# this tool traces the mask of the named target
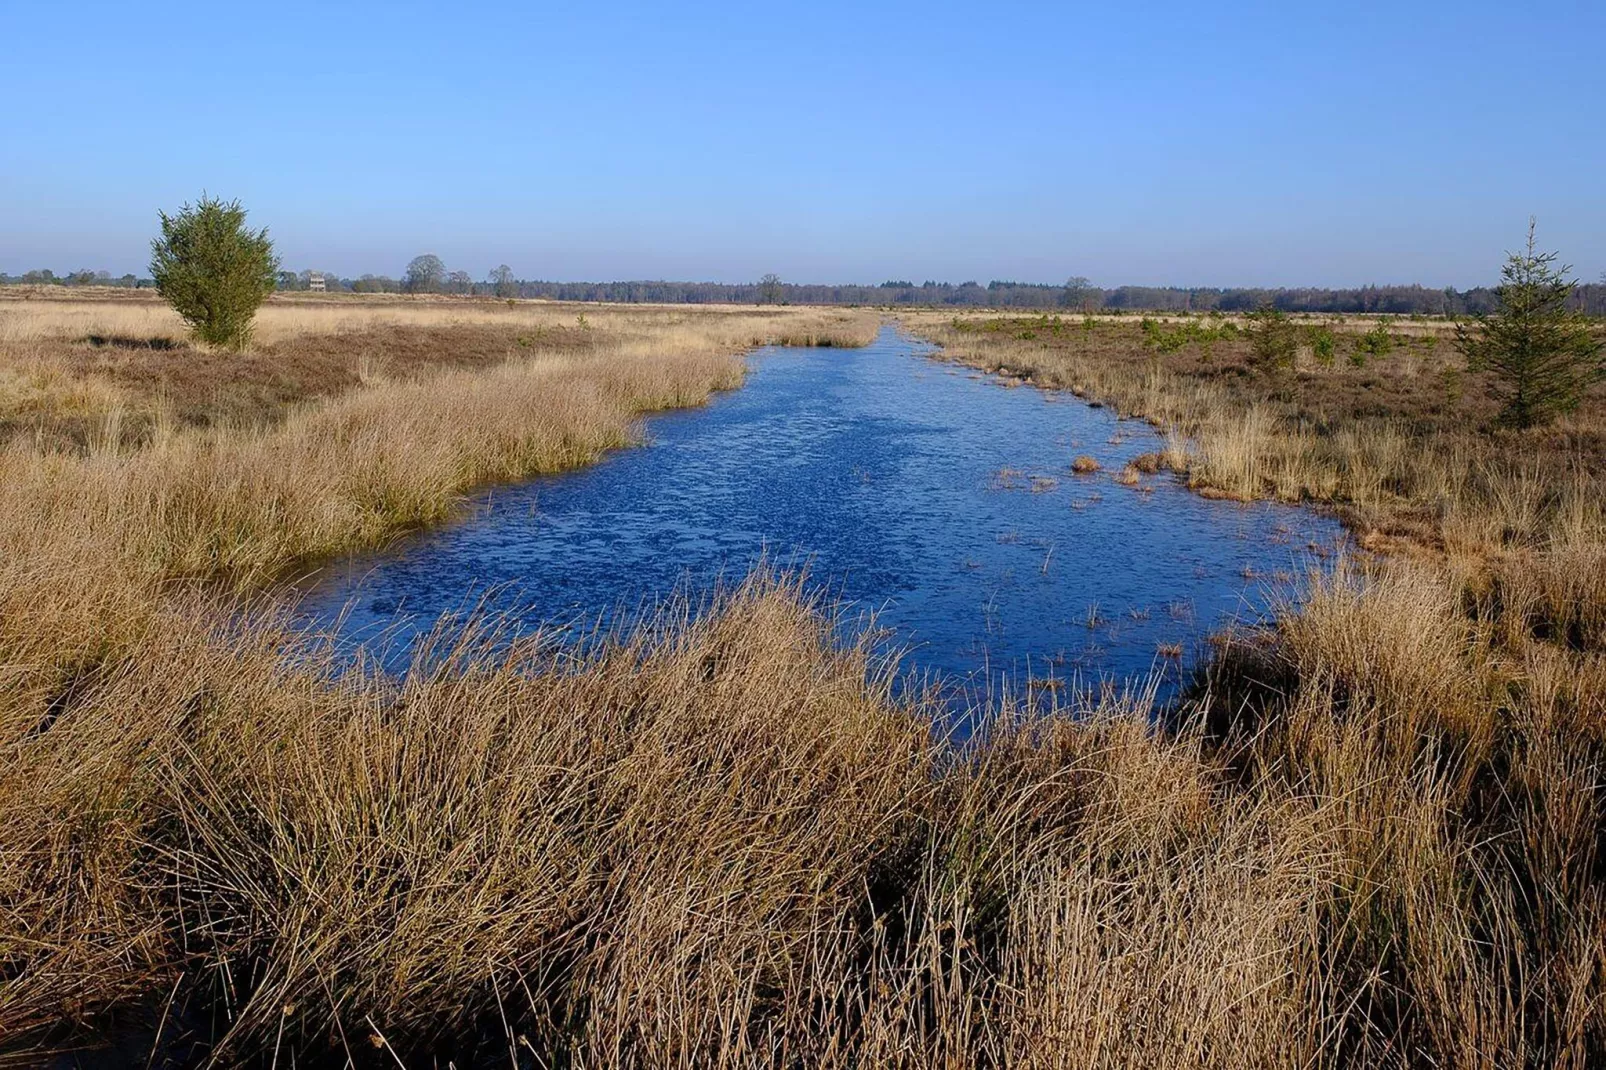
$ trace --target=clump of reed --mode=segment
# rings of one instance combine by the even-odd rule
[[[635,416],[646,409],[699,403],[711,390],[733,387],[741,380],[740,358],[713,354],[698,358],[634,358],[619,361],[536,358],[480,373],[450,373],[422,383],[387,383],[295,412],[274,428],[195,432],[127,452],[112,447],[82,456],[39,454],[19,447],[0,453],[6,521],[0,522],[0,544],[15,558],[38,561],[65,554],[100,560],[122,572],[156,578],[222,579],[245,586],[257,585],[299,562],[381,542],[404,530],[446,518],[466,491],[478,485],[576,466],[630,440]]]
[[[379,1056],[411,1066],[506,1059],[613,1066],[946,1065],[1408,1065],[1475,1061],[1587,1065],[1606,1038],[1601,973],[1606,907],[1597,866],[1606,671],[1580,678],[1534,659],[1522,671],[1548,697],[1516,715],[1502,709],[1503,670],[1479,670],[1464,648],[1499,640],[1444,629],[1457,588],[1416,571],[1366,583],[1350,572],[1320,583],[1275,634],[1228,650],[1194,701],[1161,723],[1141,699],[1065,695],[1055,714],[997,705],[964,745],[932,735],[946,710],[891,687],[890,667],[862,646],[845,646],[795,581],[758,575],[695,614],[679,603],[632,632],[577,655],[533,637],[502,642],[494,621],[446,633],[404,679],[348,669],[272,615],[202,600],[164,607],[122,654],[104,660],[29,720],[7,701],[0,860],[1,1027],[34,1053],[106,1042],[180,1062],[335,1064]]]
[[[0,785],[4,823],[1,1026],[44,1051],[109,1037],[179,1061],[334,1063],[378,1049],[407,1065],[522,1057],[603,1065],[929,1065],[994,1052],[1003,1062],[1031,1061],[1046,1030],[1056,1053],[1123,1062],[1181,1057],[1202,1042],[1247,1062],[1296,1037],[1311,984],[1286,964],[1320,909],[1320,870],[1296,850],[1311,824],[1288,805],[1220,804],[1197,739],[1163,739],[1142,705],[1091,706],[1077,725],[1002,713],[968,754],[932,740],[933,708],[892,698],[886,674],[863,648],[842,648],[793,583],[754,579],[697,620],[676,609],[616,644],[583,657],[555,656],[536,639],[498,646],[485,631],[444,643],[404,680],[345,672],[265,616],[250,623],[198,602],[152,621],[135,652],[84,678],[46,724],[6,733],[13,761]]]
[[[1336,803],[1322,820],[1335,871],[1324,921],[1325,971],[1355,1010],[1332,1044],[1358,1063],[1588,1065],[1606,1052],[1606,883],[1600,867],[1606,760],[1606,664],[1600,656],[1492,628],[1493,603],[1467,607],[1465,578],[1448,566],[1401,560],[1362,571],[1348,563],[1313,583],[1297,610],[1288,607],[1268,645],[1231,647],[1210,671],[1220,752],[1256,790]]]

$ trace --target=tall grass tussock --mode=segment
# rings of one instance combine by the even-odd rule
[[[161,418],[161,388],[122,364],[167,352],[123,350],[108,365],[78,352],[87,333],[144,333],[74,309],[0,320],[0,365],[56,368],[4,453],[0,540],[0,1058],[23,1066],[75,1056],[109,1065],[726,1067],[1591,1066],[1606,1058],[1606,541],[1590,475],[1539,458],[1526,482],[1493,478],[1509,457],[1468,438],[1462,466],[1430,485],[1384,480],[1354,414],[1333,420],[1336,495],[1398,538],[1419,529],[1420,553],[1340,566],[1264,634],[1231,639],[1177,708],[1073,694],[1054,715],[1001,703],[962,744],[931,730],[948,715],[935,699],[893,687],[895,667],[850,644],[795,579],[761,572],[702,606],[672,605],[635,630],[581,650],[499,633],[495,620],[441,633],[403,678],[392,678],[296,631],[263,586],[305,561],[444,517],[471,486],[576,464],[630,438],[632,416],[740,382],[740,349],[776,337],[868,341],[876,321],[808,310],[587,310],[470,305],[287,306],[318,327],[277,326],[268,303],[255,345],[300,355],[288,401],[222,388],[216,406]],[[1051,362],[1058,335],[1002,339],[915,320],[955,358],[1011,367],[1145,410],[1180,432],[1166,456],[1195,480],[1218,438],[1254,462],[1217,461],[1249,497],[1310,473],[1277,457],[1289,420],[1276,388],[1219,397],[1219,423],[1188,399],[1211,389],[1135,346],[1125,370]],[[432,330],[486,356],[390,362]],[[122,426],[81,438],[57,407],[123,412]],[[1443,502],[1418,489],[1480,471]],[[1163,359],[1198,360],[1193,341]],[[1236,343],[1214,339],[1216,367]]]

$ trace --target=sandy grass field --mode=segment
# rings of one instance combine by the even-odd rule
[[[1153,463],[1205,493],[1329,502],[1379,556],[1344,564],[1271,630],[1226,645],[1177,710],[1074,699],[1054,715],[1002,706],[964,747],[932,736],[938,709],[890,688],[891,666],[833,643],[828,614],[791,579],[758,574],[705,607],[671,606],[637,632],[578,657],[497,636],[496,622],[436,647],[403,679],[346,670],[262,593],[299,564],[446,518],[470,487],[570,467],[630,441],[636,416],[740,384],[742,350],[767,341],[864,344],[877,315],[829,309],[688,309],[421,301],[271,301],[244,356],[194,350],[160,307],[134,300],[0,299],[0,1065],[109,1065],[671,1067],[1593,1066],[1606,1060],[1606,530],[1601,509],[1602,399],[1547,432],[1490,432],[1478,385],[1441,340],[1264,375],[1231,339],[1156,352],[1136,325],[908,314],[904,322],[956,360],[1031,386],[1062,386],[1175,432]]]

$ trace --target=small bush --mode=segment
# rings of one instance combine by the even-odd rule
[[[1336,340],[1332,331],[1327,326],[1319,326],[1310,329],[1309,338],[1314,358],[1324,366],[1331,367],[1335,361]]]
[[[1163,455],[1157,452],[1149,452],[1140,455],[1132,460],[1131,465],[1136,471],[1147,474],[1156,474],[1165,466],[1165,459]]]
[[[1298,347],[1297,329],[1289,321],[1287,315],[1267,302],[1249,314],[1249,334],[1255,366],[1264,370],[1285,370],[1293,367]]]
[[[1177,351],[1189,344],[1198,344],[1202,355],[1208,362],[1214,342],[1234,338],[1239,334],[1237,328],[1229,322],[1214,320],[1205,323],[1189,318],[1168,328],[1150,317],[1145,317],[1139,324],[1144,337],[1144,345],[1161,353],[1169,353]]]
[[[245,227],[246,212],[237,201],[226,202],[203,195],[194,206],[185,204],[175,216],[160,213],[162,236],[152,242],[151,272],[158,290],[201,341],[239,351],[248,343],[255,312],[276,286],[279,263],[265,229],[254,232]]]
[[[1381,319],[1375,323],[1373,327],[1356,340],[1356,353],[1375,356],[1383,356],[1392,352],[1395,346],[1395,340],[1390,331],[1387,319]],[[1366,359],[1363,358],[1354,362],[1359,366],[1364,365]]]

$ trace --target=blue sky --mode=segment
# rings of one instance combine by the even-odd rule
[[[1410,283],[1466,286],[1489,280],[1533,213],[1542,239],[1591,280],[1606,268],[1606,3],[1093,4],[961,3],[668,4],[45,4],[0,0],[0,270],[99,268],[143,272],[158,208],[173,209],[203,190],[242,201],[275,238],[286,266],[399,275],[410,256],[428,250],[479,278],[501,261],[526,278],[748,280],[770,270],[797,282],[963,279],[1205,285]]]

